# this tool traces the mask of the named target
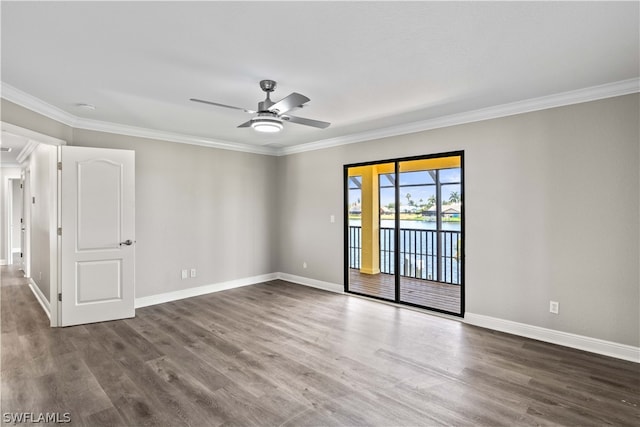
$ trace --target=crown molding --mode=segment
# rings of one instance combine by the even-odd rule
[[[266,155],[276,155],[275,151],[272,147],[257,146],[222,140],[216,140],[187,135],[125,125],[88,119],[78,118],[73,127],[77,129],[81,129],[144,138],[209,147],[227,150]]]
[[[277,155],[276,150],[271,147],[256,146],[229,141],[211,139],[132,126],[77,117],[45,102],[6,83],[2,82],[2,98],[37,113],[73,128],[124,135],[129,136],[159,140],[236,151],[267,155]]]
[[[45,102],[40,99],[18,89],[2,81],[1,86],[1,94],[2,98],[49,118],[71,127],[78,118],[56,107]]]
[[[282,156],[378,139],[458,125],[504,117],[558,107],[593,101],[640,92],[640,77],[612,83],[530,99],[435,118],[421,121],[398,125],[370,131],[312,142],[291,147],[282,147],[276,155]]]
[[[68,113],[33,96],[2,82],[2,98],[73,128],[75,128],[145,138],[265,155],[282,156],[367,141],[475,122],[598,100],[640,92],[640,77],[626,80],[535,98],[425,120],[306,143],[290,147],[275,148],[262,146],[257,146],[222,140],[218,140],[94,120],[81,118]]]
[[[27,159],[37,147],[39,144],[39,142],[30,139],[18,155],[17,158],[18,163],[21,164],[27,160]]]

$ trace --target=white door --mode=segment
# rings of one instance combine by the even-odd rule
[[[60,150],[61,167],[60,176],[60,222],[61,226],[60,249],[60,287],[59,304],[60,326],[66,326],[134,317],[135,231],[134,191],[135,181],[135,151],[63,146]]]

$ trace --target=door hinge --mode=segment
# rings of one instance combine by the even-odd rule
[[[21,258],[23,258],[23,252],[21,252],[20,255]]]
[[[24,223],[23,218],[21,218],[20,221],[21,224]]]
[[[20,189],[23,189],[23,184],[20,184]]]
[[[58,162],[57,165],[57,169],[61,171],[62,169],[62,162]]]
[[[62,293],[58,293],[58,301],[60,301],[61,303],[62,299]]]
[[[62,234],[62,228],[60,227],[59,226],[57,232],[58,236],[61,236]]]

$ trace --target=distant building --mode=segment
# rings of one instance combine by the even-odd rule
[[[443,205],[441,213],[442,218],[460,218],[461,212],[461,203],[451,203],[453,204]],[[436,206],[433,206],[426,211],[426,216],[436,217]]]
[[[420,209],[416,206],[406,205],[401,205],[400,208],[400,212],[403,213],[414,213],[418,211]]]

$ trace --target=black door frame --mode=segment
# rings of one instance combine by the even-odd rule
[[[466,257],[466,235],[465,230],[466,226],[465,179],[465,173],[464,150],[432,154],[357,163],[343,165],[343,187],[344,205],[343,209],[344,231],[343,251],[344,255],[344,292],[347,293],[399,304],[411,306],[460,317],[464,317],[465,309]],[[462,244],[460,272],[461,282],[460,313],[451,312],[444,310],[401,301],[400,296],[400,288],[401,280],[398,267],[400,263],[400,232],[400,215],[395,215],[394,249],[395,289],[395,296],[393,301],[384,298],[356,292],[349,290],[349,204],[349,191],[348,187],[349,173],[349,168],[364,166],[369,166],[388,163],[394,163],[395,181],[395,206],[400,206],[399,177],[399,164],[406,161],[421,160],[460,156],[461,182],[461,238]]]

